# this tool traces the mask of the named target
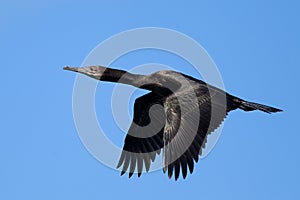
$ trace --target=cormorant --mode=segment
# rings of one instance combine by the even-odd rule
[[[188,169],[191,174],[194,168],[194,162],[198,163],[198,158],[205,146],[207,135],[215,130],[222,122],[225,118],[228,112],[239,108],[245,111],[259,110],[268,113],[283,111],[273,107],[247,101],[229,94],[224,91],[195,78],[181,73],[169,70],[158,71],[149,75],[143,75],[133,74],[125,71],[99,66],[90,66],[81,68],[65,66],[64,69],[84,74],[98,80],[127,84],[150,91],[150,92],[136,99],[134,105],[134,110],[133,121],[126,136],[122,153],[117,168],[123,166],[121,176],[128,170],[130,178],[136,170],[139,178],[144,168],[148,171],[157,154],[163,149],[163,172],[168,171],[168,177],[171,178],[173,173],[176,181],[181,171],[183,178],[186,178]]]

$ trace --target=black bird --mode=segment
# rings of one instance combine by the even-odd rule
[[[133,121],[126,136],[122,153],[117,168],[123,166],[121,176],[128,170],[130,178],[137,169],[138,177],[142,174],[144,168],[148,171],[157,154],[163,149],[163,172],[168,171],[168,177],[171,178],[173,173],[176,181],[181,171],[183,178],[186,179],[188,168],[191,174],[194,168],[194,162],[198,163],[198,158],[205,146],[207,135],[215,130],[222,122],[225,118],[228,112],[239,108],[245,111],[259,110],[268,113],[283,111],[273,107],[247,101],[229,94],[224,91],[192,77],[181,73],[169,70],[160,71],[147,75],[140,75],[134,74],[121,70],[113,69],[100,66],[92,66],[80,68],[66,66],[64,69],[81,73],[101,81],[116,82],[130,85],[151,91],[150,92],[136,99],[134,105],[134,112]]]

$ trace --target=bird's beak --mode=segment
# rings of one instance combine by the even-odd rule
[[[63,69],[65,70],[72,71],[83,74],[89,76],[93,78],[95,78],[95,77],[92,72],[91,72],[89,68],[83,67],[77,67],[65,66]]]
[[[66,66],[62,69],[76,72],[79,72],[79,68],[78,67],[74,67]]]

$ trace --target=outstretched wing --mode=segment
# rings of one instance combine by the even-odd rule
[[[121,174],[122,176],[127,170],[129,173],[129,177],[131,177],[137,167],[138,176],[142,175],[143,166],[145,166],[146,171],[149,171],[151,161],[153,162],[156,156],[156,154],[160,154],[160,149],[163,148],[163,132],[165,121],[165,117],[162,100],[162,97],[151,92],[136,99],[134,105],[134,112],[133,121],[130,127],[126,136],[124,145],[123,149],[117,168],[123,166]]]
[[[197,88],[192,88],[190,91],[178,92],[166,99],[165,106],[164,105],[167,118],[163,136],[165,146],[163,155],[164,161],[164,172],[168,171],[168,177],[171,179],[173,172],[177,181],[181,170],[184,179],[187,175],[187,167],[192,174],[194,167],[194,161],[197,162],[200,154],[201,156],[202,150],[205,146],[207,135],[215,130],[222,122],[226,116],[228,111],[226,103],[227,99],[227,93],[203,83],[197,86]],[[190,93],[196,94],[192,98]],[[196,95],[197,99],[193,100],[194,99]]]

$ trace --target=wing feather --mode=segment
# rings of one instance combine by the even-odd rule
[[[164,132],[164,141],[165,145],[163,157],[164,159],[164,173],[168,168],[168,175],[170,179],[174,173],[175,180],[178,180],[180,169],[181,169],[183,178],[186,178],[188,167],[191,174],[194,169],[194,162],[198,162],[199,158],[206,143],[207,135],[215,130],[222,122],[226,116],[228,111],[226,108],[226,93],[212,87],[205,85],[201,85],[200,88],[194,89],[190,93],[195,91],[197,99],[195,102],[190,100],[186,90],[184,94],[179,91],[171,97],[166,99],[165,106],[166,118],[166,122]],[[184,98],[180,105],[176,95]],[[184,106],[186,111],[182,111],[182,106]],[[193,130],[195,126],[197,130]],[[223,103],[225,98],[225,104]]]
[[[151,110],[152,106],[157,104],[162,105],[162,97],[151,92],[147,94],[136,99],[134,106],[134,112],[133,121],[125,138],[124,146],[118,163],[117,168],[121,167],[123,164],[121,175],[125,174],[128,170],[129,174],[129,177],[131,177],[137,168],[138,177],[140,177],[143,171],[143,166],[145,166],[145,170],[148,172],[150,168],[151,161],[154,162],[156,155],[160,153],[160,149],[163,148],[163,127],[161,123],[162,119],[160,118],[165,116],[158,110]],[[156,133],[152,134],[153,129],[147,127],[150,123],[154,123],[153,127],[162,126],[160,130]],[[150,117],[150,114],[154,114]]]

